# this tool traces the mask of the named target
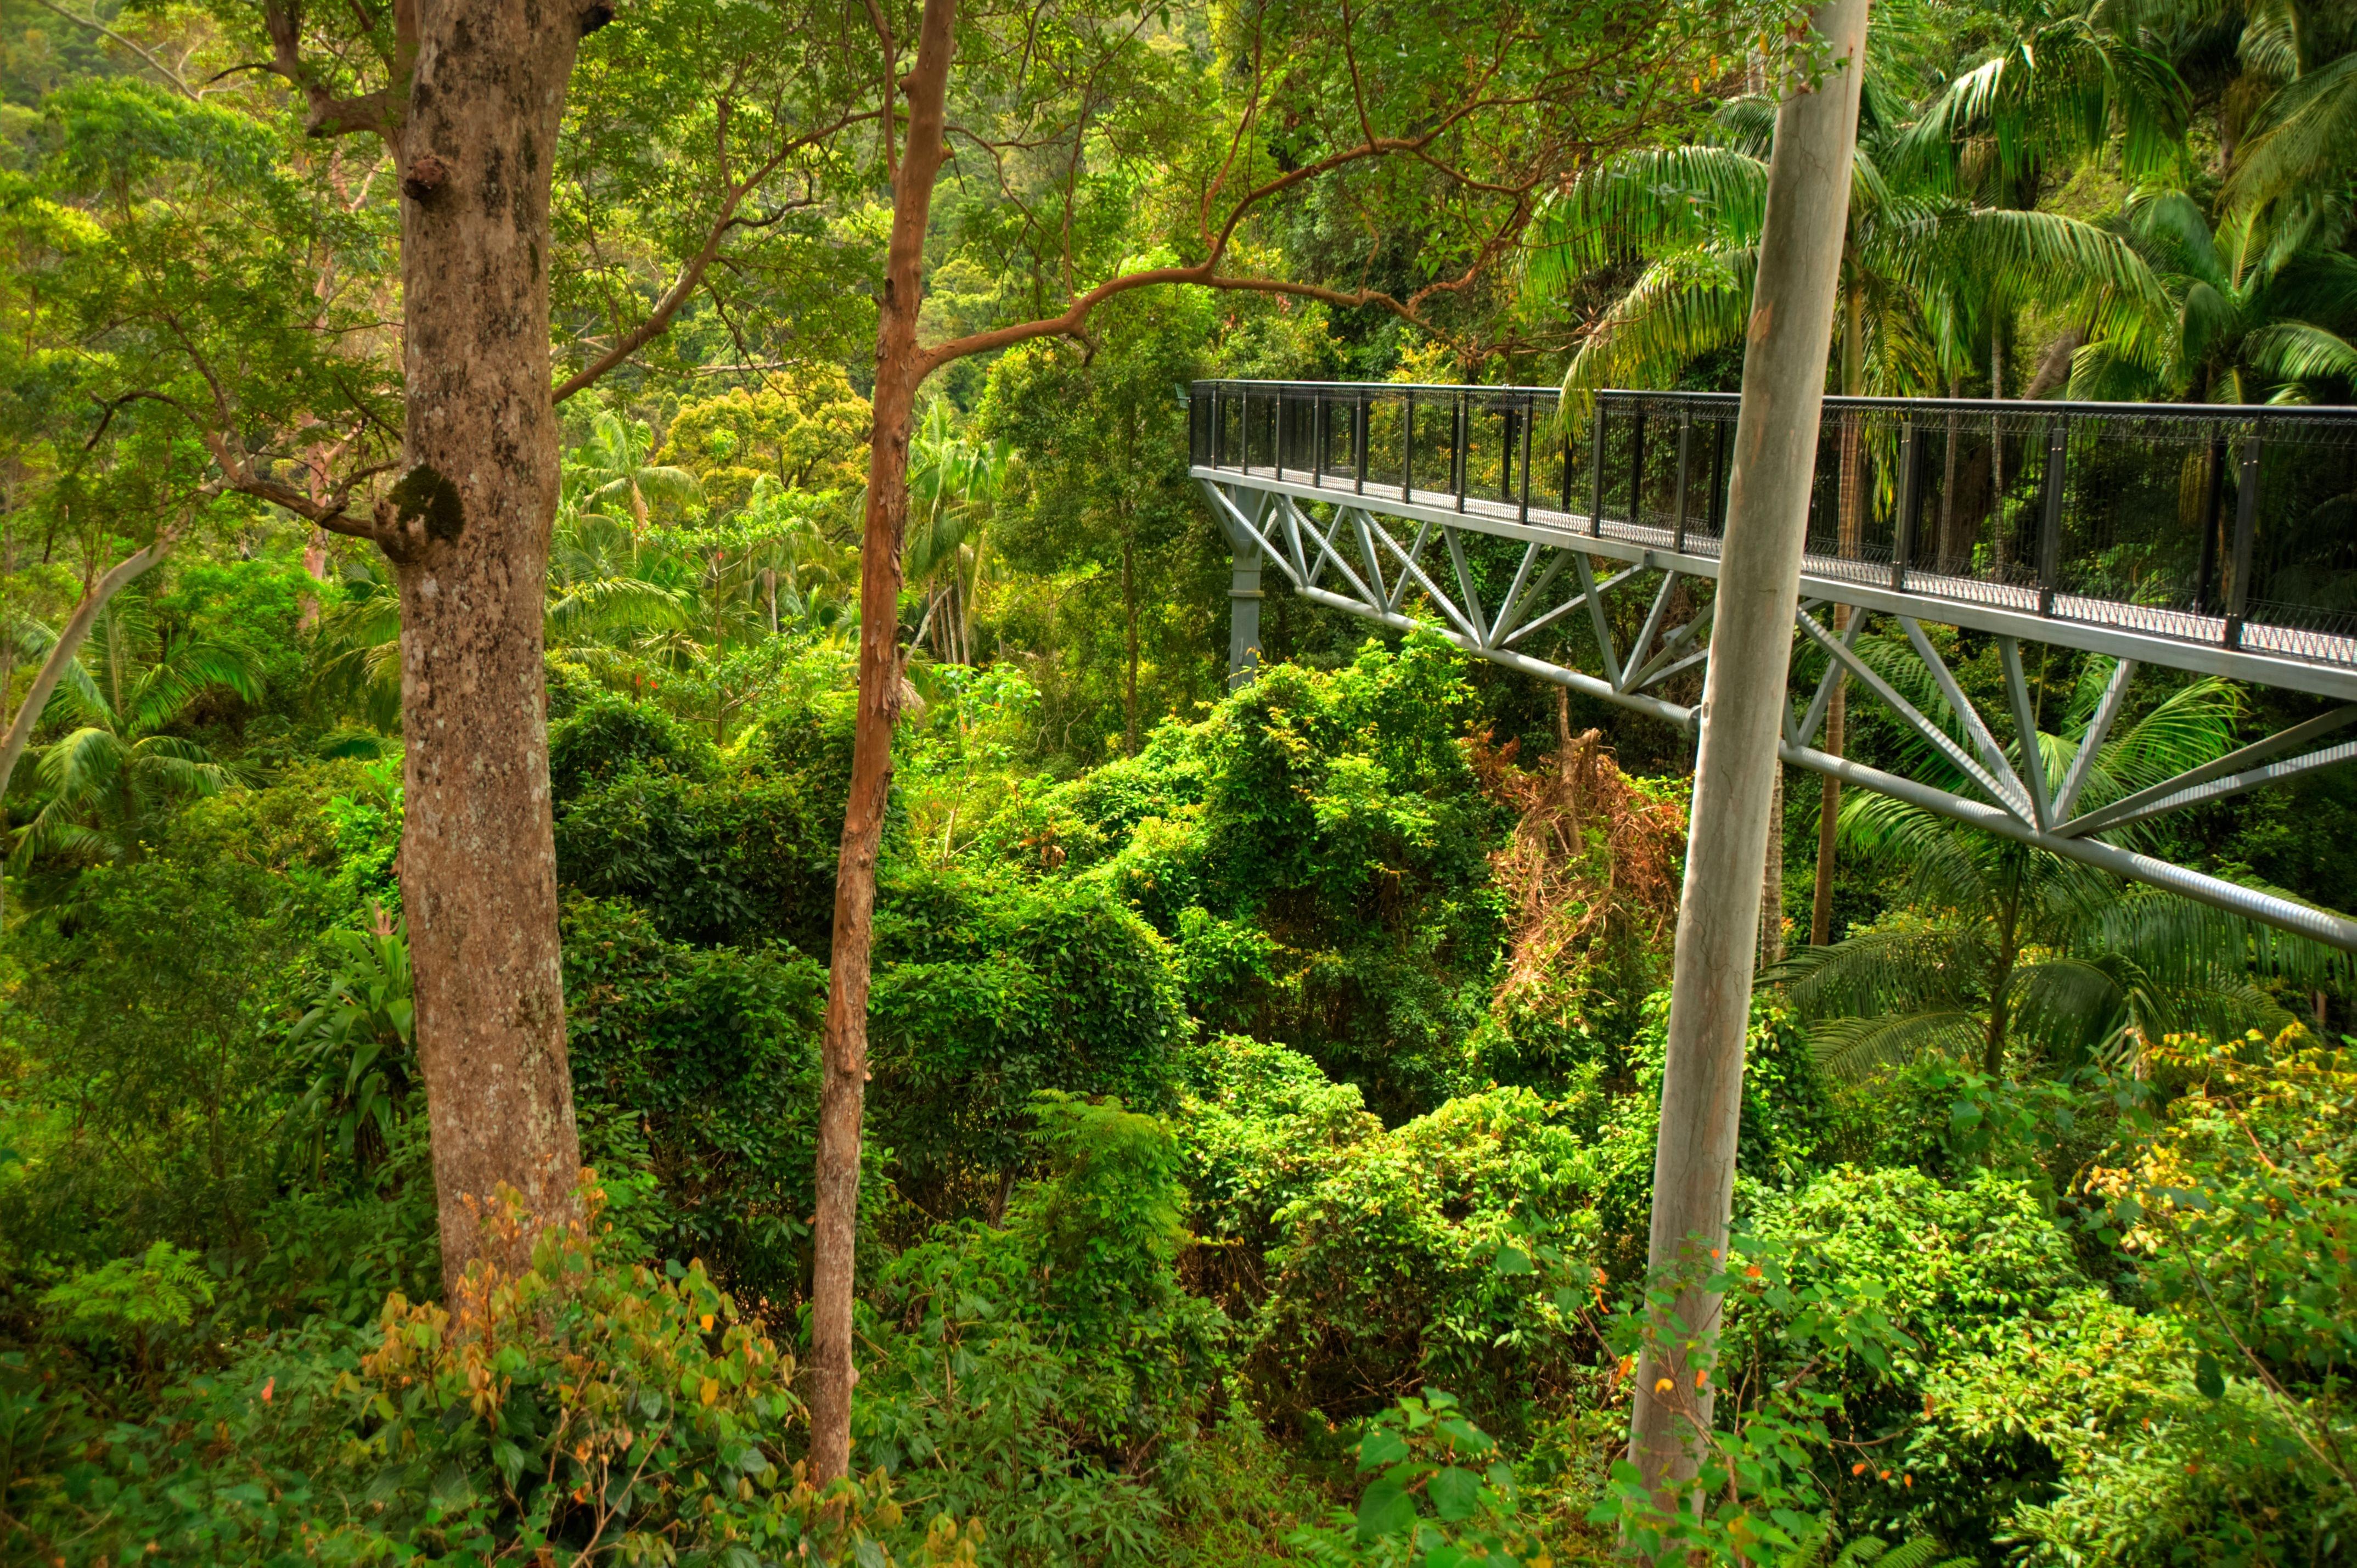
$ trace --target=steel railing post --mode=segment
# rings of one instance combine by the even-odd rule
[[[1644,476],[1644,462],[1648,421],[1648,412],[1641,402],[1637,404],[1632,433],[1632,448],[1630,472],[1629,521],[1632,528],[1642,524],[1641,490]]]
[[[1354,393],[1354,421],[1355,492],[1364,495],[1368,474],[1370,425],[1368,393],[1361,388]]]
[[[1911,415],[1903,416],[1901,433],[1900,480],[1890,583],[1894,592],[1904,591],[1915,548],[1920,497],[1921,446],[1917,425]]]
[[[2250,599],[2249,585],[2259,490],[2262,437],[2255,425],[2247,437],[2238,476],[2237,510],[2224,635],[2225,647],[2237,650],[2242,646],[2244,628]]]
[[[1522,417],[1521,442],[1521,474],[1519,520],[1526,523],[1529,516],[1530,502],[1532,446],[1532,428],[1535,422],[1535,398],[1526,393]]]
[[[1415,392],[1411,389],[1405,392],[1403,432],[1403,467],[1401,487],[1402,501],[1411,501],[1413,498],[1413,473],[1415,423]]]
[[[1571,432],[1564,414],[1562,397],[1558,392],[1555,395],[1555,413],[1561,429],[1561,453],[1560,512],[1568,518],[1572,503],[1573,454]]]
[[[1501,441],[1501,470],[1499,500],[1508,502],[1513,499],[1514,451],[1516,441],[1516,412],[1512,403],[1509,402],[1500,406]]]
[[[1321,488],[1326,442],[1327,403],[1325,392],[1321,389],[1314,394],[1315,400],[1311,421],[1311,436],[1313,488]]]
[[[1600,537],[1605,500],[1605,471],[1607,453],[1607,406],[1599,396],[1595,406],[1595,428],[1593,437],[1591,474],[1592,489],[1591,536]]]
[[[1692,412],[1690,406],[1681,406],[1677,447],[1677,470],[1674,493],[1674,550],[1681,553],[1684,552],[1687,522],[1688,474],[1692,429]]]
[[[1452,432],[1452,464],[1456,510],[1460,513],[1465,510],[1467,482],[1467,451],[1469,429],[1469,416],[1467,394],[1461,392],[1456,397]]]

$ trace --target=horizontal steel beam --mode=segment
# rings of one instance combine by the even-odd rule
[[[2261,651],[2207,644],[1921,591],[1921,574],[1910,575],[1909,589],[1897,590],[1819,570],[1804,560],[1800,594],[1859,608],[2120,658],[2152,665],[2348,701],[2357,701],[2357,669],[2309,663]],[[1189,474],[1201,482],[1289,496],[1299,501],[1348,505],[1369,512],[1585,553],[1652,569],[1717,579],[1717,557],[1619,537],[1609,532],[1591,535],[1586,513],[1533,515],[1529,521],[1470,508],[1467,511],[1369,492],[1363,495],[1318,488],[1302,480],[1198,466]],[[1606,530],[1629,526],[1607,518]]]

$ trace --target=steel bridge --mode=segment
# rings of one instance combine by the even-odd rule
[[[1780,745],[1784,760],[2019,841],[2357,952],[2357,919],[2167,862],[2133,846],[2138,823],[2357,757],[2357,740],[2332,737],[2357,720],[2357,409],[1826,398],[1795,625],[1803,648]],[[1608,392],[1566,411],[1555,389],[1218,381],[1189,389],[1191,469],[1234,547],[1231,676],[1243,680],[1257,663],[1261,564],[1272,562],[1300,596],[1400,629],[1426,625],[1464,650],[1695,733],[1738,403],[1735,394]],[[2098,758],[2140,668],[2221,676],[2319,698],[2316,716],[2165,781],[2122,795],[2101,788]],[[2008,755],[2000,735],[2025,741],[2038,727],[2024,642],[2110,658],[2108,683],[2059,779]],[[1935,783],[1867,766],[1818,747],[1838,671],[1874,697],[1913,736]],[[1922,628],[1927,620],[1995,639],[2009,711],[1985,718]],[[1877,620],[1903,632],[1862,658],[1858,639]]]

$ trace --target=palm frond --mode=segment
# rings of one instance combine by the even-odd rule
[[[2357,53],[2351,53],[2287,83],[2262,106],[2222,195],[2226,202],[2243,209],[2259,208],[2345,181],[2349,169],[2357,166]]]
[[[213,689],[225,689],[250,702],[260,702],[264,691],[256,655],[238,644],[210,640],[185,643],[140,673],[120,719],[126,731],[134,735],[150,732],[166,725]]]
[[[1754,244],[1764,219],[1767,168],[1763,158],[1726,146],[1702,145],[1633,151],[1605,161],[1584,172],[1542,208],[1535,225],[1530,277],[1543,292],[1566,294],[1585,274],[1618,260],[1688,249]]]
[[[1970,1061],[1981,1048],[1986,1025],[1974,1013],[1953,1009],[1912,1014],[1827,1019],[1809,1030],[1811,1050],[1820,1068],[1833,1077],[1853,1081],[1867,1078],[1879,1068],[1904,1065],[1929,1054]]]
[[[1573,423],[1584,418],[1595,388],[1663,384],[1695,356],[1740,340],[1748,316],[1756,254],[1748,251],[1735,253],[1681,252],[1650,265],[1632,287],[1606,311],[1571,361],[1563,384]]]
[[[91,725],[75,730],[43,750],[36,771],[39,785],[52,795],[53,802],[73,810],[113,781],[127,760],[128,750],[111,730]]]
[[[2329,329],[2306,321],[2284,320],[2271,323],[2249,333],[2243,341],[2243,352],[2255,366],[2287,381],[2334,379],[2357,381],[2357,344]]]
[[[617,631],[675,630],[689,624],[692,611],[686,594],[636,576],[611,576],[573,583],[548,603],[545,614],[550,640],[562,643],[611,635]]]
[[[2242,984],[2255,974],[2279,978],[2306,989],[2345,983],[2357,961],[2339,950],[2230,912],[2156,889],[2138,888],[2114,899],[2089,926],[2081,943],[2091,950],[2131,953],[2158,983],[2182,989]]]
[[[1975,925],[1932,925],[1867,931],[1829,946],[1807,948],[1770,970],[1767,980],[1783,984],[1794,1007],[1805,1021],[1846,1015],[1870,1015],[1909,1014],[1960,1005],[1974,995],[1985,965],[1986,943]]]

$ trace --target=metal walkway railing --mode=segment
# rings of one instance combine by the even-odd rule
[[[1810,521],[1809,575],[1895,592],[2357,672],[2357,409],[1826,398]],[[1189,403],[1196,467],[1277,478],[1485,519],[1550,524],[1706,559],[1717,555],[1738,403],[1734,394],[1603,392],[1577,433],[1566,433],[1555,389],[1215,381],[1197,383]],[[1846,506],[1844,450],[1856,453]]]
[[[1824,651],[1825,678],[1784,725],[1786,759],[2356,950],[2357,921],[2164,863],[2109,840],[2148,818],[2357,757],[2357,741],[2283,756],[2357,721],[2357,409],[1826,398],[1802,581],[1801,636]],[[1192,468],[1238,548],[1237,650],[1256,644],[1257,563],[1265,555],[1308,596],[1399,628],[1415,612],[1469,651],[1689,728],[1695,718],[1677,682],[1704,662],[1739,400],[1730,394],[1605,392],[1566,422],[1554,389],[1227,381],[1197,382],[1189,394]],[[2072,807],[2139,663],[2222,675],[2348,703],[2161,787],[2073,814]],[[2010,760],[1920,629],[1923,620],[1968,628],[1998,639],[2017,731],[2035,724],[2018,646],[2025,640],[2102,653],[2117,660],[2108,696],[2066,779],[2056,784]],[[1964,797],[1814,749],[1835,668],[1881,700],[1976,789]],[[1857,656],[1856,640],[1872,615],[1897,620],[1952,716],[1934,723]],[[1596,642],[1600,674],[1562,664],[1561,632],[1578,623]],[[1634,640],[1606,607],[1616,586],[1651,594]],[[1826,603],[1849,607],[1849,629],[1838,636],[1815,616]]]

